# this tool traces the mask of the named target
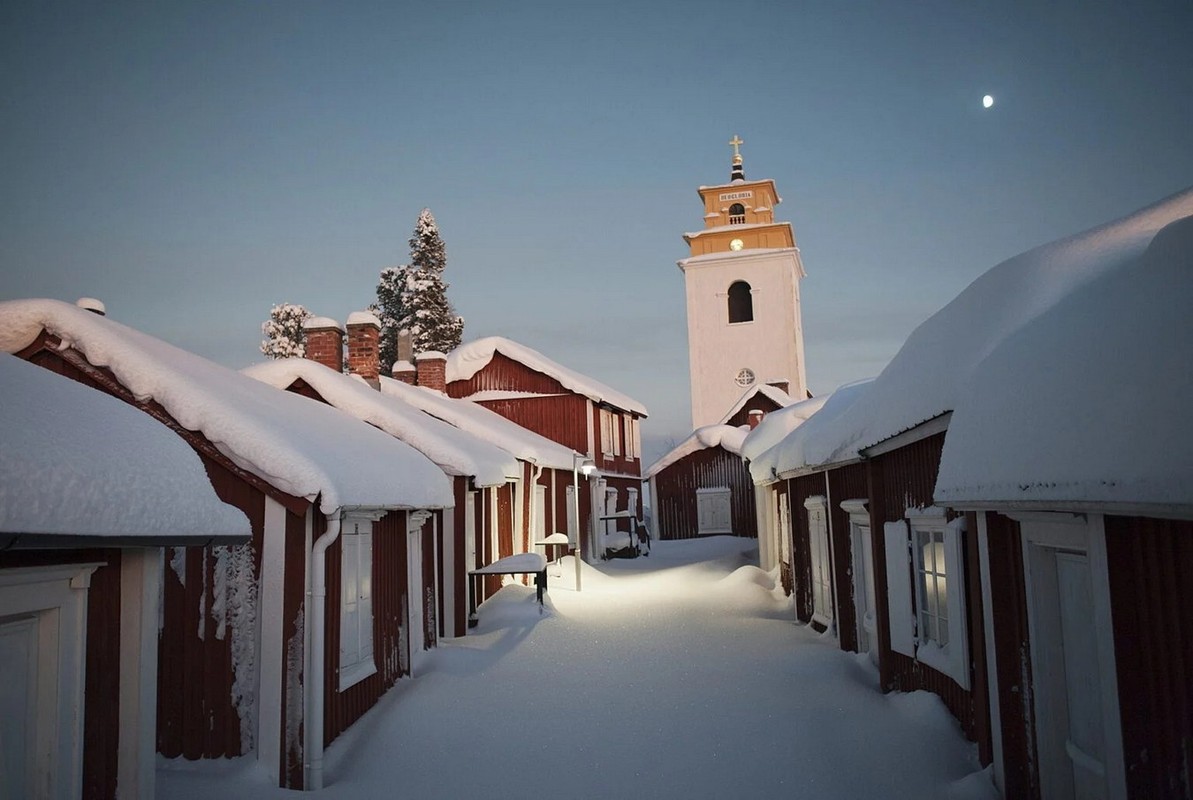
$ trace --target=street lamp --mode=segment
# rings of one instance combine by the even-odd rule
[[[579,499],[578,478],[581,471],[587,479],[596,469],[595,464],[591,459],[579,453],[573,452],[573,495],[575,526],[575,541],[570,543],[575,563],[575,580],[577,593],[581,590],[580,530],[581,526]]]

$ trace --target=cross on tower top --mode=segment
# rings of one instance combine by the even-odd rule
[[[739,150],[739,146],[745,142],[736,135],[728,142],[734,149],[734,164],[741,164],[741,156]]]

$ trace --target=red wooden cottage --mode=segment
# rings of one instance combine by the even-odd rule
[[[454,557],[466,572],[516,553],[538,551],[551,558],[561,553],[536,544],[555,534],[565,534],[574,529],[573,481],[587,487],[587,480],[572,472],[578,457],[573,450],[521,426],[482,405],[450,397],[444,392],[443,375],[444,357],[436,353],[423,353],[417,361],[418,368],[403,369],[400,363],[393,373],[402,379],[380,378],[382,392],[496,446],[518,459],[519,476],[507,490],[482,490],[474,486],[457,486],[454,520],[457,552]],[[482,600],[500,587],[497,579],[489,578],[478,600]],[[462,614],[457,623],[464,624]]]
[[[1168,644],[1183,624],[1168,609],[1188,607],[1175,576],[1186,559],[1190,463],[1172,433],[1190,430],[1181,400],[1187,377],[1189,222],[1162,228],[1193,213],[1193,192],[1183,193],[1115,223],[1031,251],[994,267],[914,332],[883,373],[838,414],[827,406],[765,456],[778,476],[791,475],[793,550],[824,526],[832,543],[838,503],[854,525],[869,519],[878,663],[883,690],[927,689],[939,695],[978,746],[981,763],[994,763],[996,781],[1007,797],[1188,797],[1189,650]],[[839,610],[849,586],[838,561],[859,562],[840,542],[827,546],[829,586]],[[833,490],[834,473],[864,468],[865,478],[842,491]],[[1119,417],[1147,397],[1157,401],[1125,427]],[[795,568],[794,581],[809,580],[814,597],[823,589]],[[823,501],[809,496],[823,479]]]
[[[585,558],[592,560],[603,556],[605,532],[595,519],[625,510],[640,518],[642,513],[642,474],[639,422],[647,416],[646,408],[633,399],[589,377],[574,372],[530,348],[500,337],[489,337],[461,345],[447,356],[445,367],[447,395],[479,403],[522,426],[594,460],[599,476],[580,497],[581,539]],[[629,519],[617,521],[617,530],[629,531]]]
[[[1187,191],[1126,219],[1069,241],[1053,264],[1091,277],[1004,340],[976,367],[956,405],[944,445],[934,500],[975,520],[983,602],[995,780],[1007,798],[1193,798],[1193,582],[1193,394],[1193,191]]]
[[[741,446],[749,429],[748,425],[737,427],[718,424],[700,428],[649,467],[644,474],[651,491],[653,533],[657,538],[668,540],[710,535],[731,535],[753,538],[757,536],[754,489],[747,466],[741,457]]]
[[[189,547],[172,550],[164,577],[162,625],[159,647],[158,748],[166,757],[225,757],[251,753],[287,787],[318,788],[322,783],[322,749],[367,710],[409,667],[406,542],[409,517],[452,505],[451,487],[440,469],[408,445],[331,407],[287,394],[105,318],[54,300],[0,302],[0,348],[126,401],[168,426],[199,454],[217,495],[245,513],[253,526],[250,544],[239,548]]]
[[[481,438],[428,415],[399,398],[379,391],[377,345],[380,323],[370,312],[351,315],[347,328],[349,374],[344,374],[341,342],[344,331],[334,321],[320,316],[307,321],[307,352],[320,358],[319,362],[306,358],[277,359],[244,369],[243,373],[267,384],[327,403],[404,441],[435,463],[449,478],[460,510],[466,506],[461,500],[469,490],[494,498],[512,493],[523,473],[513,455]],[[440,636],[464,636],[467,594],[462,514],[457,522],[454,508],[434,512],[426,521],[411,527],[408,545],[409,586],[419,589],[410,599],[414,653],[434,647]]]
[[[244,544],[251,532],[245,514],[218,499],[195,452],[163,426],[120,401],[3,353],[0,368],[5,402],[0,403],[0,676],[0,783],[5,797],[82,798],[152,797],[154,793],[158,607],[164,547],[211,542],[224,546]]]

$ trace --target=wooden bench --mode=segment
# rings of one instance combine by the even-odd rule
[[[479,621],[477,614],[476,593],[476,583],[478,578],[488,575],[506,575],[533,574],[535,578],[536,593],[539,604],[543,605],[543,596],[547,588],[547,560],[541,553],[522,553],[506,557],[485,566],[469,571],[469,609],[468,628],[476,627]]]

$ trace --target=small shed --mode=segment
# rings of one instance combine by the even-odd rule
[[[663,540],[691,538],[709,535],[731,535],[753,538],[757,536],[754,490],[748,469],[741,456],[741,447],[749,426],[734,427],[718,424],[700,428],[649,467],[643,476],[651,482],[652,516],[656,537]]]

